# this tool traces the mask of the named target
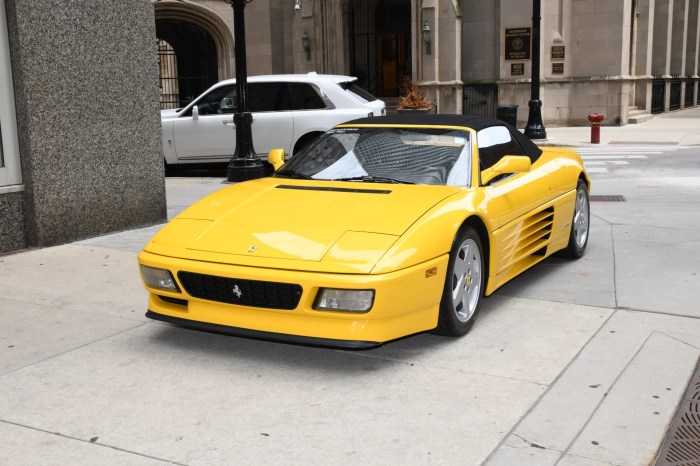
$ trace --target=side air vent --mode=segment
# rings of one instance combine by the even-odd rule
[[[552,231],[554,216],[554,207],[549,208],[534,214],[524,220],[519,224],[512,227],[509,231],[505,232],[502,242],[502,249],[504,256],[504,265],[502,269],[512,267],[520,262],[527,261],[534,256],[543,256],[546,252],[546,247],[550,241]]]

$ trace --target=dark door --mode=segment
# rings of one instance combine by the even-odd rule
[[[352,2],[350,20],[350,60],[350,73],[358,78],[360,85],[379,97],[398,96],[401,76],[411,74],[411,37],[410,33],[411,15],[411,7],[410,0],[361,0]]]

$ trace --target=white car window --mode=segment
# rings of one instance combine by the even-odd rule
[[[507,128],[500,126],[492,126],[479,131],[477,137],[478,144],[480,148],[484,148],[496,145],[510,143],[511,139],[511,135]]]
[[[522,149],[506,127],[502,126],[493,126],[480,130],[477,134],[477,138],[479,154],[479,159],[481,170],[491,167],[503,157],[507,155],[524,155]]]

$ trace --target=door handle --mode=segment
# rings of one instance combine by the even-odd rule
[[[234,126],[235,128],[235,123],[232,121],[222,121],[223,125],[228,126]]]

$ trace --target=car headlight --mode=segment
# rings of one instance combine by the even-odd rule
[[[150,287],[170,291],[179,292],[180,290],[172,275],[169,270],[155,268],[143,265],[140,264],[140,270],[142,278],[146,285]]]
[[[364,313],[369,311],[372,307],[375,293],[374,290],[359,290],[337,289],[322,288],[319,292],[317,298],[314,308],[318,310],[331,311]]]

